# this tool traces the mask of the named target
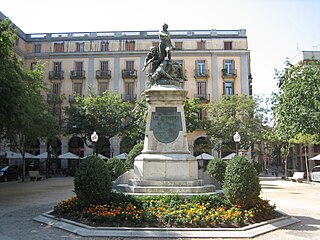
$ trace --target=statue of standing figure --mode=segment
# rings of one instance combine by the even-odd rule
[[[173,50],[174,49],[172,44],[170,35],[168,31],[168,25],[165,23],[164,23],[162,31],[159,31],[159,37],[160,41],[159,45],[160,59],[165,60],[171,60],[171,50]]]
[[[159,31],[159,39],[160,41],[158,47],[150,47],[150,49],[145,60],[143,69],[141,70],[144,71],[151,64],[149,76],[150,81],[151,85],[155,84],[159,84],[164,82],[168,85],[173,84],[177,84],[181,83],[186,80],[183,72],[181,64],[172,60],[171,59],[171,51],[175,49],[172,44],[170,35],[168,31],[168,26],[165,22],[161,31]]]

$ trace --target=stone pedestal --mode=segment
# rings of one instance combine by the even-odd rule
[[[128,181],[128,184],[120,184],[117,188],[124,192],[138,194],[176,193],[188,195],[203,193],[211,193],[215,191],[215,185],[204,185],[204,181],[198,177],[198,163],[196,158],[190,154],[188,149],[186,128],[184,110],[184,102],[186,98],[187,92],[179,87],[172,85],[160,85],[158,86],[153,86],[146,91],[146,97],[149,105],[144,144],[144,148],[141,154],[135,158],[134,167],[134,177]]]

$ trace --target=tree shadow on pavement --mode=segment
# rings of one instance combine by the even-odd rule
[[[320,231],[320,219],[316,219],[308,216],[296,216],[290,215],[300,220],[301,221],[295,224],[284,227],[283,229],[289,230],[300,231],[309,231],[313,232],[316,231]]]

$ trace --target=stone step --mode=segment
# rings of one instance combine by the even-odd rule
[[[187,194],[185,195],[192,194],[203,194],[216,191],[216,189],[214,185],[192,186],[138,186],[134,185],[134,186],[126,184],[121,184],[117,185],[117,190],[124,193],[132,193],[137,194],[135,193],[154,194]]]

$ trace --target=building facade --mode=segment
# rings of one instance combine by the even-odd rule
[[[122,95],[124,101],[134,101],[139,100],[141,95],[148,85],[147,72],[140,71],[144,66],[145,58],[151,46],[158,46],[158,30],[140,31],[71,32],[67,33],[49,33],[27,34],[19,29],[19,38],[16,45],[16,52],[24,58],[26,68],[32,68],[36,58],[46,63],[44,82],[50,87],[51,92],[47,97],[48,102],[55,104],[57,114],[63,124],[63,108],[74,102],[75,93],[85,96],[91,91],[96,94],[100,94],[105,91],[112,91]],[[198,98],[205,103],[213,100],[219,100],[223,94],[252,95],[252,81],[250,65],[250,53],[245,29],[235,30],[169,30],[175,49],[172,53],[172,59],[181,63],[183,67],[187,81],[183,84],[183,88],[187,90],[189,98]],[[69,151],[78,152],[70,146],[74,141],[71,136],[57,139],[61,146],[58,153],[63,153]],[[114,156],[121,152],[121,139],[112,138],[110,144],[108,156]],[[191,133],[188,137],[188,141],[191,148],[196,139],[205,136],[203,131]],[[86,153],[92,151],[83,146],[79,151]],[[46,151],[44,145],[40,143],[40,152]],[[5,18],[0,12],[0,18]]]

